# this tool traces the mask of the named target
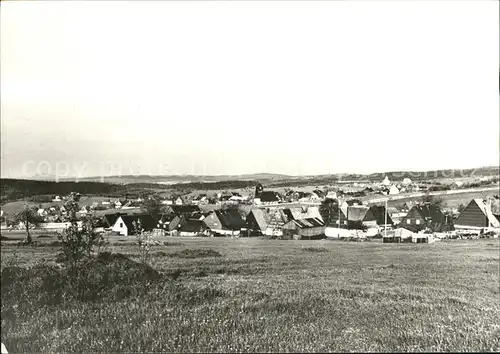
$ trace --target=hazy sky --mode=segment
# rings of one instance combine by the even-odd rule
[[[295,174],[462,168],[499,164],[499,6],[497,1],[439,1],[225,2],[108,2],[1,2],[1,177],[29,177],[35,173],[86,176],[121,174],[236,174],[264,172]]]

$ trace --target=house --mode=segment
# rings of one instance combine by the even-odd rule
[[[171,214],[163,214],[158,222],[157,227],[171,233],[174,232],[180,228],[182,224],[186,221],[185,217],[183,215]]]
[[[120,209],[118,208],[123,208],[121,207],[127,203],[128,202],[124,199],[119,199],[113,202],[113,203],[115,207],[115,208]]]
[[[175,200],[174,204],[175,202],[175,205],[182,205],[183,203],[183,199],[182,201],[181,197],[179,197]]]
[[[187,215],[195,213],[201,213],[201,209],[196,205],[169,205],[166,209],[166,214],[170,214],[171,213],[179,215]]]
[[[203,236],[208,236],[208,230],[207,226],[202,222],[204,221],[196,220],[187,220],[179,229],[179,235],[182,236],[186,237]]]
[[[285,223],[284,218],[283,220],[283,215],[278,208],[274,208],[272,209],[267,211],[268,219],[267,227],[266,228],[264,232],[264,235],[275,237],[281,237],[283,233],[282,227]]]
[[[245,198],[241,196],[235,195],[234,195],[229,198],[229,201],[236,202],[240,202],[245,200]]]
[[[119,215],[117,219],[111,229],[115,232],[118,232],[120,235],[127,236],[135,234],[139,230],[149,231],[153,230],[157,226],[154,220],[149,214],[136,214],[134,215]]]
[[[48,213],[44,208],[40,208],[37,210],[37,214],[41,217],[44,217],[48,215]]]
[[[262,191],[259,198],[255,198],[254,201],[257,204],[261,203],[263,204],[267,204],[278,203],[282,200],[278,192],[272,191]]]
[[[387,223],[387,226],[392,226],[394,223],[388,211],[387,210],[387,215],[385,206],[381,206],[373,205],[371,207],[370,205],[370,210],[376,221],[378,226],[385,226]]]
[[[206,194],[199,194],[199,195],[195,197],[192,201],[192,203],[193,205],[206,204],[208,203],[208,200]]]
[[[391,185],[391,181],[389,179],[387,175],[386,175],[384,179],[381,183],[382,185],[387,186],[387,187]]]
[[[238,211],[234,209],[229,209],[225,210],[217,210],[213,211],[207,216],[203,219],[203,223],[214,233],[229,235],[239,235],[241,228],[245,228],[245,222]]]
[[[62,200],[60,196],[57,195],[52,198],[52,202],[61,202]]]
[[[323,238],[325,231],[325,225],[323,221],[317,218],[305,218],[307,219],[295,220],[291,220],[282,226],[283,238],[288,239],[302,239]]]
[[[3,211],[0,211],[0,228],[2,229],[6,229],[7,227],[7,220],[6,216],[5,216]]]
[[[443,232],[452,228],[452,218],[445,215],[437,205],[425,203],[424,204],[416,205],[411,208],[407,214],[401,221],[400,227],[405,228],[413,232],[417,232],[425,230],[429,230],[433,232]]]
[[[416,205],[416,203],[409,201],[407,202],[406,202],[402,205],[400,209],[401,209],[402,212],[408,213],[411,208],[415,205]]]
[[[459,189],[463,187],[464,186],[464,182],[460,181],[455,181],[451,184],[450,188],[453,189]]]
[[[320,201],[321,199],[316,193],[312,192],[313,193],[304,193],[303,196],[300,197],[299,202],[316,201]]]
[[[400,192],[397,186],[393,185],[389,188],[388,194],[391,195],[396,195],[400,193]]]
[[[326,196],[326,199],[330,199],[334,200],[337,199],[337,193],[334,191],[329,191]]]
[[[316,218],[322,221],[324,220],[319,210],[319,207],[308,207],[304,207],[288,208],[281,209],[280,212],[283,216],[282,217],[285,222],[292,220],[299,220],[309,218]]]
[[[104,206],[108,206],[112,203],[111,202],[108,198],[108,200],[104,200],[100,203]]]
[[[489,202],[482,199],[473,199],[461,213],[455,221],[455,229],[460,230],[466,230],[480,232],[492,228],[500,228],[500,222],[498,217],[494,215],[490,200]]]
[[[340,223],[341,226],[347,227],[347,218],[344,210],[347,210],[341,206],[335,204],[331,206],[331,210],[329,213],[329,220],[330,221],[326,220],[328,223],[327,227],[334,227],[338,228]]]
[[[252,209],[248,215],[246,216],[246,220],[244,228],[248,230],[251,233],[260,233],[260,234],[264,233],[266,229],[269,222],[269,218],[265,211],[261,209]]]
[[[175,203],[171,200],[167,199],[168,200],[164,200],[160,203],[163,205],[172,205]]]
[[[347,228],[350,229],[373,228],[377,228],[377,221],[370,208],[365,206],[354,205],[356,206],[352,206],[344,207],[343,211],[347,218]]]
[[[319,189],[315,189],[314,191],[313,189],[313,193],[319,198],[317,199],[323,199],[327,196],[326,195],[323,191]]]
[[[412,184],[412,180],[409,178],[404,178],[402,182],[403,185],[407,186]]]
[[[114,213],[112,214],[105,214],[104,213],[103,218],[107,225],[107,228],[111,228],[113,226],[120,215],[124,215],[126,214]]]

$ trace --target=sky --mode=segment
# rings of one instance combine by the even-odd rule
[[[28,178],[40,176],[72,176],[193,174],[204,175],[259,173],[263,172],[300,175],[464,168],[499,165],[499,4],[495,1],[332,1],[304,2],[298,1],[252,2],[100,1],[80,2],[39,1],[35,2],[1,2],[1,178]]]

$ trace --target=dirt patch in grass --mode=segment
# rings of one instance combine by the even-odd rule
[[[317,253],[322,252],[327,252],[329,251],[325,248],[308,247],[303,248],[304,251],[309,252],[313,252]]]
[[[167,242],[163,242],[163,245],[166,246],[184,246],[184,244],[179,242],[171,242],[165,241]]]
[[[221,256],[223,255],[218,252],[211,249],[186,249],[179,252],[169,254],[170,257],[187,258],[198,258],[219,257],[223,257]]]

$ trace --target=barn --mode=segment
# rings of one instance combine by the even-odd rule
[[[207,216],[203,219],[203,223],[213,232],[218,234],[229,235],[239,235],[241,228],[245,227],[245,220],[243,220],[238,210],[230,209],[225,210],[217,210],[213,211]]]
[[[179,236],[189,237],[200,236],[208,236],[208,229],[204,223],[202,222],[204,221],[198,220],[190,219],[181,225],[179,232]]]
[[[155,228],[156,224],[154,220],[150,215],[144,214],[137,214],[133,215],[121,215],[116,219],[115,223],[112,227],[112,231],[118,232],[121,235],[125,236],[132,235],[137,232],[136,229],[141,229],[145,231],[150,231]]]
[[[455,221],[455,229],[460,230],[467,230],[480,232],[490,228],[500,228],[500,223],[497,217],[493,213],[490,205],[485,201],[481,199],[473,199],[462,212]]]
[[[248,230],[249,232],[253,234],[255,233],[260,234],[264,233],[266,229],[269,222],[269,218],[263,209],[252,209],[246,217],[246,222],[244,228]]]
[[[323,221],[317,218],[306,218],[308,219],[295,220],[291,220],[283,225],[282,229],[283,231],[283,238],[288,239],[312,239],[323,238],[325,234],[325,225]]]
[[[402,220],[400,226],[414,232],[429,230],[433,232],[443,232],[453,228],[451,217],[445,216],[438,205],[427,203],[423,204],[413,206],[408,213]]]

